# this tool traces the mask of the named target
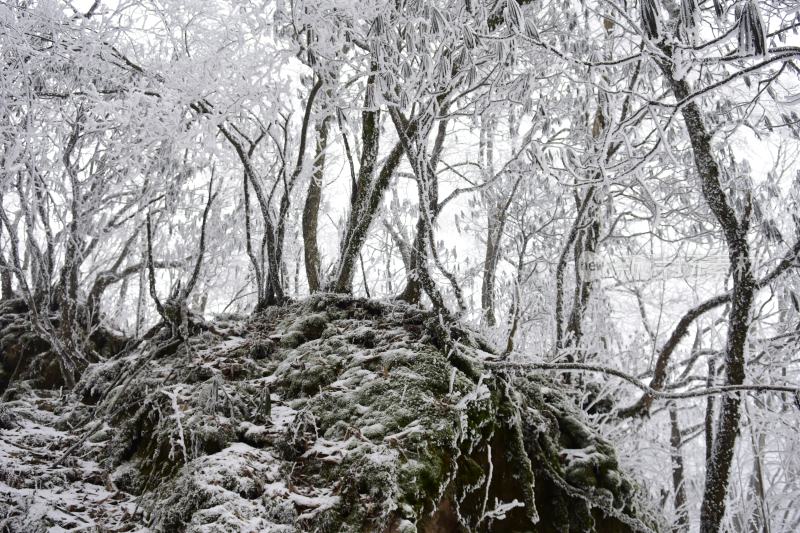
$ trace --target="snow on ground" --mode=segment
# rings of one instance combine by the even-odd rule
[[[73,433],[57,428],[64,422],[61,413],[66,398],[48,391],[32,392],[26,399],[9,402],[2,406],[0,437],[0,531],[22,532],[95,531],[145,531],[130,520],[137,509],[134,497],[113,487],[100,464],[91,459],[93,443],[88,442],[61,464],[57,464],[58,460],[77,439]]]
[[[0,532],[101,531],[274,532],[313,531],[413,531],[426,521],[447,523],[452,512],[464,522],[484,528],[489,522],[529,523],[536,507],[521,483],[535,475],[555,476],[554,502],[586,509],[596,493],[605,496],[601,504],[616,517],[630,511],[631,489],[617,473],[613,453],[573,416],[558,396],[530,380],[516,401],[533,402],[522,410],[530,420],[501,412],[517,405],[507,402],[495,376],[458,370],[432,342],[423,312],[408,306],[321,296],[316,300],[272,310],[249,321],[204,331],[177,345],[164,333],[143,343],[129,353],[90,366],[72,393],[33,390],[20,383],[8,403],[0,405]],[[542,456],[526,464],[526,453],[537,453],[539,441],[557,447],[559,430],[575,445],[552,457]],[[532,439],[528,452],[508,447],[526,434]],[[566,483],[574,483],[582,496],[573,500]]]

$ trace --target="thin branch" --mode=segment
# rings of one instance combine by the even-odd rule
[[[633,376],[616,369],[597,365],[574,363],[558,363],[516,362],[500,361],[496,362],[487,362],[488,366],[503,368],[534,369],[551,370],[563,372],[580,371],[599,373],[619,378],[633,385],[643,391],[648,396],[655,399],[663,399],[670,400],[695,398],[741,391],[754,392],[774,392],[791,393],[800,396],[800,388],[796,387],[776,385],[761,385],[757,384],[745,385],[714,386],[685,392],[667,392],[654,389]]]

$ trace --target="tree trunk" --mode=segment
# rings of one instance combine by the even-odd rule
[[[515,337],[518,329],[521,312],[521,301],[520,303],[521,294],[520,287],[523,282],[523,276],[524,260],[530,236],[523,231],[522,236],[522,241],[518,252],[514,290],[509,320],[509,327],[505,349],[503,353],[503,357],[507,357],[513,352],[515,345]]]
[[[8,264],[5,259],[4,255],[0,251],[0,300],[6,300],[11,299],[14,297],[12,285],[12,272]],[[2,233],[3,224],[0,224],[0,236]]]
[[[376,165],[380,143],[380,111],[368,109],[362,113],[361,142],[362,150],[358,175],[358,179],[354,181],[351,196],[350,212],[344,238],[340,248],[340,254],[335,275],[329,288],[330,292],[345,293],[352,293],[352,284],[357,260],[373,217],[383,193],[389,181],[384,171],[391,160],[398,164],[402,151],[398,143],[394,148],[378,177],[377,182],[373,184]],[[365,96],[365,107],[371,106],[370,92],[374,90],[375,77],[372,75],[368,78]],[[352,155],[348,149],[347,154],[352,168]],[[372,205],[377,192],[377,201]]]
[[[705,459],[707,464],[710,463],[714,439],[714,424],[715,404],[713,395],[709,395],[706,399],[706,405],[704,421],[705,451]],[[716,374],[716,364],[714,356],[710,356],[708,360],[708,366],[706,386],[710,387],[715,384]]]
[[[749,428],[753,457],[753,467],[750,478],[749,486],[749,490],[756,505],[756,509],[748,519],[748,529],[750,533],[769,533],[771,529],[769,516],[770,518],[769,510],[765,493],[765,485],[764,472],[761,455],[766,446],[766,435],[764,431],[754,429],[752,422]],[[763,402],[760,398],[755,398],[756,406],[764,407]],[[752,419],[748,414],[748,418]]]
[[[590,186],[587,190],[581,202],[575,219],[562,249],[556,269],[555,282],[556,295],[555,310],[556,338],[556,349],[561,350],[566,347],[565,336],[564,311],[564,277],[566,270],[570,250],[573,248],[576,241],[585,216],[590,204],[593,200],[596,189],[594,186]]]
[[[233,147],[243,165],[246,179],[253,188],[261,211],[265,226],[264,231],[264,240],[266,245],[267,261],[266,276],[264,294],[260,294],[256,307],[256,311],[260,310],[269,305],[280,303],[284,300],[284,296],[280,278],[278,249],[276,245],[276,236],[275,227],[269,205],[269,201],[255,169],[251,157],[252,153],[245,149],[242,141],[222,124],[218,128]]]
[[[414,241],[409,254],[406,285],[397,299],[413,304],[418,304],[420,301],[422,290],[418,273],[421,257],[425,253],[423,237],[424,237],[424,222],[423,215],[420,214],[417,221]]]
[[[285,179],[281,180],[284,186],[283,194],[280,201],[273,242],[269,243],[271,248],[274,248],[275,262],[277,266],[277,271],[275,276],[271,278],[272,291],[279,299],[278,304],[284,299],[283,285],[286,278],[284,274],[286,267],[283,258],[285,235],[291,204],[291,198],[292,192],[299,178],[303,174],[306,158],[306,150],[308,134],[315,98],[324,84],[322,76],[318,78],[311,89],[306,100],[304,113],[302,121],[295,167],[288,182]]]
[[[432,225],[439,213],[438,198],[438,180],[435,173],[446,135],[447,120],[440,120],[437,134],[431,156],[427,161],[417,161],[412,155],[407,153],[407,158],[414,165],[424,165],[423,173],[424,179],[423,187],[427,197],[427,211],[424,210],[421,195],[419,207],[420,211],[416,227],[414,243],[409,255],[406,286],[398,298],[409,303],[419,303],[422,290],[421,280],[427,273],[418,271],[422,264],[427,264],[428,246],[430,246],[432,256],[442,272],[451,281],[460,303],[461,301],[460,292],[453,276],[444,270],[435,252],[435,244],[432,239],[432,227],[427,230],[428,240],[426,240],[426,224]],[[411,139],[414,135],[409,134],[407,139]],[[407,121],[402,120],[403,124],[408,125]]]
[[[681,450],[682,442],[682,437],[677,415],[677,410],[674,404],[670,404],[669,411],[671,430],[670,440],[671,448],[672,475],[674,495],[674,506],[677,516],[675,524],[674,531],[688,531],[689,524],[688,519],[687,497],[686,496],[683,458]]]
[[[575,271],[575,288],[573,296],[573,304],[567,324],[565,340],[566,347],[579,348],[583,333],[583,322],[593,285],[593,280],[587,277],[587,255],[596,253],[600,230],[600,224],[595,206],[591,206],[588,211],[589,222],[585,228],[581,230],[576,240],[573,254]],[[569,354],[567,360],[572,362],[574,355]]]
[[[483,263],[481,294],[481,306],[484,319],[490,328],[496,325],[494,289],[499,239],[498,225],[499,205],[491,190],[483,193],[484,202],[486,203],[487,217],[486,245]],[[490,113],[481,117],[480,145],[479,149],[483,167],[483,178],[486,183],[494,177],[494,136],[496,121]]]
[[[325,163],[325,151],[327,147],[327,142],[329,126],[329,120],[325,119],[317,127],[317,136],[316,155],[314,163],[314,171],[310,180],[302,217],[302,230],[304,249],[305,270],[309,288],[309,292],[318,292],[321,287],[320,273],[321,269],[321,264],[317,238],[318,216],[321,202]]]
[[[485,253],[483,265],[483,275],[481,291],[481,303],[483,315],[487,325],[491,327],[496,326],[494,290],[498,250],[498,242],[496,214],[494,209],[489,208],[488,222]]]
[[[410,274],[410,280],[416,280],[429,298],[434,308],[437,312],[449,315],[443,298],[430,274],[427,250],[429,246],[434,246],[433,237],[433,224],[438,208],[438,185],[434,170],[438,153],[436,149],[430,158],[424,152],[426,143],[424,138],[420,139],[416,130],[402,114],[398,109],[390,109],[390,114],[400,139],[400,142],[416,176],[420,214],[418,220],[415,244],[412,250],[412,259],[413,269]]]
[[[702,193],[716,219],[722,228],[726,241],[733,280],[733,284],[725,352],[725,385],[741,385],[745,378],[745,350],[750,319],[750,310],[754,299],[755,281],[753,277],[749,244],[747,240],[747,221],[739,222],[719,182],[720,170],[711,150],[711,136],[707,131],[698,105],[693,101],[688,101],[680,109],[690,138],[696,167],[701,183]],[[709,461],[706,466],[705,490],[701,510],[701,533],[718,533],[725,511],[725,500],[741,414],[741,396],[737,393],[721,396],[716,433]],[[673,77],[670,65],[662,64],[662,68],[678,101],[685,101],[690,95],[689,87],[684,80],[677,80]]]

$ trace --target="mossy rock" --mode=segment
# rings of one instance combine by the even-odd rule
[[[487,362],[484,343],[461,329],[451,335],[459,338],[457,358],[444,344],[448,335],[430,313],[396,302],[378,302],[324,294],[253,318],[247,327],[252,336],[235,346],[221,342],[204,350],[181,351],[146,369],[131,392],[140,405],[152,406],[137,417],[121,416],[113,444],[121,484],[140,490],[152,509],[165,509],[150,517],[156,529],[208,530],[213,520],[239,520],[266,530],[339,532],[462,531],[620,532],[656,530],[658,526],[631,478],[620,469],[613,447],[588,425],[560,384],[541,376],[494,370]],[[269,421],[262,415],[266,393],[270,410]],[[234,373],[222,371],[236,361],[242,368]],[[175,368],[204,368],[211,374],[183,371]],[[281,339],[266,348],[263,339]],[[187,451],[175,446],[181,435]],[[159,387],[169,392],[154,396]]]

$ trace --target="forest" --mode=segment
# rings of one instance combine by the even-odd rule
[[[800,18],[800,0],[4,0],[0,13],[0,532],[91,531],[424,531],[672,531],[789,533],[800,530]]]

